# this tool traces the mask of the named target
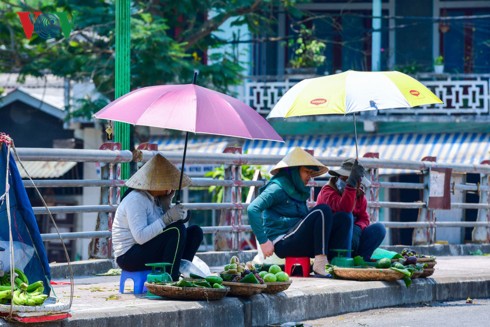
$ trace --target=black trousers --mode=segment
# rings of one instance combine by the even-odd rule
[[[299,222],[287,233],[283,239],[275,244],[274,249],[277,256],[281,258],[290,257],[312,257],[323,254],[330,260],[338,253],[331,251],[334,249],[351,250],[351,246],[353,222],[352,216],[347,213],[340,212],[333,214],[329,205],[321,204],[312,208],[308,215]]]
[[[151,263],[166,262],[172,264],[170,271],[167,269],[173,280],[178,280],[181,258],[192,261],[203,239],[203,230],[198,226],[194,225],[187,228],[183,223],[178,223],[164,229],[162,233],[144,244],[135,244],[123,255],[116,259],[118,266],[122,269],[128,271],[137,271],[148,270],[151,268],[144,264]]]

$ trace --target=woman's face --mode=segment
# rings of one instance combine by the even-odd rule
[[[303,166],[299,169],[300,176],[305,185],[308,183],[312,176],[315,172],[315,171],[310,169]]]

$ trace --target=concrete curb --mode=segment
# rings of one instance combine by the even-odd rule
[[[273,295],[261,294],[248,298],[227,297],[219,301],[194,301],[156,300],[130,294],[118,294],[119,276],[80,276],[75,279],[75,297],[71,312],[72,318],[63,321],[50,323],[43,326],[155,326],[237,326],[268,326],[293,321],[303,321],[378,308],[453,300],[463,300],[469,297],[474,299],[490,297],[490,256],[477,256],[455,257],[437,257],[436,271],[431,278],[414,280],[408,289],[402,281],[392,282],[362,282],[347,280],[311,278],[293,278],[293,283],[287,291]],[[58,286],[57,294],[67,294],[70,286]],[[92,268],[104,268],[107,262],[93,263]],[[108,297],[119,296],[118,300],[108,301]]]

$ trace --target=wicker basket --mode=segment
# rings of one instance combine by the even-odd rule
[[[423,258],[418,258],[417,262],[419,263],[426,264],[427,266],[424,270],[420,277],[421,278],[425,278],[430,276],[434,273],[435,269],[435,265],[437,264],[436,258],[434,257],[425,257]]]
[[[420,278],[423,273],[423,269],[422,271],[417,271],[413,272],[411,278],[413,279]]]
[[[424,270],[423,272],[420,276],[420,278],[425,278],[430,276],[434,273],[435,269],[436,268],[424,268]]]
[[[334,274],[338,277],[345,279],[363,281],[394,281],[402,279],[404,275],[401,273],[391,269],[371,268],[344,268],[333,266]]]
[[[193,287],[179,287],[162,284],[157,284],[145,282],[145,286],[149,292],[155,295],[174,299],[189,300],[205,300],[209,301],[214,300],[219,300],[226,296],[229,291],[229,288],[215,288]]]
[[[271,294],[275,294],[286,290],[289,288],[292,283],[292,281],[290,280],[286,282],[269,282],[264,284],[267,285],[267,288],[263,290],[263,293]]]
[[[427,266],[421,274],[418,274],[414,276],[412,276],[412,280],[414,278],[424,278],[430,276],[434,273],[434,268],[437,263],[436,258],[437,257],[431,256],[426,256],[428,257],[417,258],[417,263],[424,264],[428,265]],[[392,262],[396,262],[400,260],[397,259],[393,259]]]
[[[261,293],[267,288],[267,284],[255,284],[235,282],[225,282],[224,280],[223,285],[229,287],[230,289],[228,295],[234,296],[247,297],[257,294]]]

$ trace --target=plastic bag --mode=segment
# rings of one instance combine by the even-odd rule
[[[203,278],[207,276],[211,275],[210,269],[209,268],[206,263],[205,264],[202,260],[195,256],[192,262],[189,261],[185,259],[181,259],[180,268],[180,272],[184,277],[189,278],[191,274],[203,277]]]
[[[24,270],[27,265],[32,258],[34,254],[34,248],[22,242],[15,241],[13,242],[14,260],[14,264],[15,268],[20,268],[18,269]],[[9,241],[0,241],[0,246],[6,250],[0,252],[0,259],[3,263],[3,271],[10,271],[10,262]]]
[[[203,272],[205,273],[205,276],[207,276],[211,275],[211,272],[209,266],[202,260],[199,257],[195,256],[194,256],[192,263]]]

